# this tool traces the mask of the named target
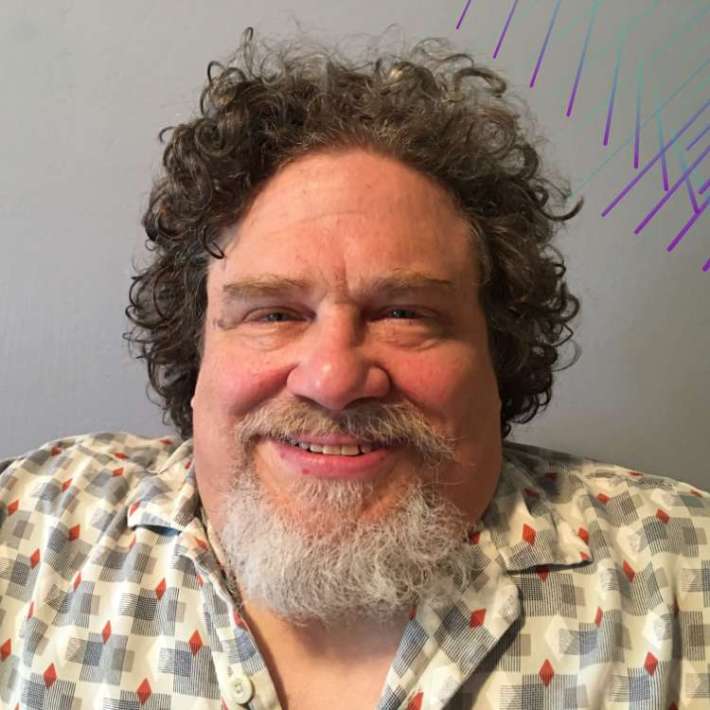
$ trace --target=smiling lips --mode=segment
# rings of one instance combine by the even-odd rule
[[[383,465],[394,455],[395,449],[390,447],[377,447],[370,444],[359,443],[356,439],[337,435],[327,435],[320,437],[301,436],[297,439],[290,439],[286,441],[271,440],[281,460],[296,473],[303,475],[310,475],[321,478],[368,479],[375,478],[383,473]]]
[[[288,438],[287,440],[289,444],[295,447],[318,454],[348,456],[356,456],[369,453],[376,447],[368,444],[324,444]]]

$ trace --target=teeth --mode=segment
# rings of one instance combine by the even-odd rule
[[[287,439],[288,443],[299,448],[316,453],[320,453],[326,455],[335,455],[356,456],[362,453],[368,453],[373,450],[373,446],[367,444],[338,446],[310,444],[293,439]]]

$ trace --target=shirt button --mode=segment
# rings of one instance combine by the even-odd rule
[[[253,696],[253,685],[250,679],[245,674],[237,674],[230,680],[235,701],[240,704],[245,704],[250,701]]]

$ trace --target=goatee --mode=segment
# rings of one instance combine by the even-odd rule
[[[298,626],[318,621],[325,627],[341,627],[366,620],[385,623],[420,604],[444,605],[454,589],[465,589],[475,573],[474,554],[466,536],[472,524],[453,503],[441,495],[437,486],[437,471],[454,458],[452,443],[434,431],[410,404],[368,406],[334,419],[302,403],[288,404],[272,404],[242,420],[236,433],[232,490],[225,496],[219,518],[224,522],[217,533],[227,558],[228,571],[235,578],[243,598],[256,601]],[[370,482],[299,478],[291,489],[283,492],[289,506],[276,499],[264,487],[254,467],[253,448],[259,437],[283,438],[307,431],[312,434],[341,433],[363,440],[408,446],[421,464],[395,507],[372,521],[360,515],[377,488]]]

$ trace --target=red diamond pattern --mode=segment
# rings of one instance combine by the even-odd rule
[[[131,504],[129,508],[129,515],[133,515],[140,505],[141,501],[139,500]]]
[[[658,659],[650,652],[648,652],[644,663],[644,667],[649,675],[653,676],[656,670],[658,663]]]
[[[590,560],[590,556],[585,552],[584,551],[580,551],[580,556],[583,561],[587,561]]]
[[[62,487],[62,491],[64,492],[68,489],[72,482],[72,479],[70,478],[63,482]]]
[[[75,578],[73,582],[73,588],[75,591],[81,582],[81,574],[79,571],[75,577]]]
[[[113,469],[112,473],[112,477],[118,477],[123,475],[124,473],[124,467],[121,467]]]
[[[599,501],[604,504],[605,504],[610,500],[609,496],[603,493],[601,493],[596,496]]]
[[[145,678],[141,683],[136,690],[140,704],[143,705],[148,699],[152,693],[152,690],[147,678]]]
[[[162,597],[166,589],[166,582],[164,578],[163,578],[156,587],[155,589],[155,593],[159,601]]]
[[[19,499],[16,499],[8,505],[7,509],[8,513],[8,516],[10,516],[16,512],[19,506]]]
[[[197,546],[204,550],[208,549],[208,546],[206,542],[200,538],[195,538],[195,543],[196,541]]]
[[[547,658],[539,670],[539,675],[543,683],[547,687],[550,683],[554,675],[554,671],[550,662]]]
[[[577,532],[579,538],[586,544],[589,542],[589,535],[588,531],[584,528],[580,527]]]
[[[549,567],[543,565],[536,568],[536,573],[543,583],[547,580],[549,573]]]
[[[59,447],[56,446],[51,449],[50,454],[51,456],[55,456],[59,455],[62,451],[63,450]]]
[[[623,570],[630,583],[631,581],[632,583],[635,577],[635,572],[628,562],[624,560],[623,566]]]
[[[203,646],[203,642],[199,633],[196,629],[188,641],[188,643],[193,656],[195,656]]]
[[[32,553],[32,554],[30,558],[30,564],[32,568],[36,567],[40,560],[40,552],[38,548]]]
[[[656,516],[658,520],[660,520],[663,524],[667,524],[670,518],[670,517],[666,512],[659,508],[656,512]]]
[[[242,628],[247,628],[247,626],[236,608],[233,613],[233,618],[236,625]],[[411,613],[415,613],[416,609],[415,607]],[[414,618],[414,616],[410,616],[410,618]]]
[[[595,617],[594,622],[596,626],[600,626],[601,622],[603,618],[603,611],[598,606]]]
[[[168,438],[163,438],[159,441],[165,445],[172,445],[172,440]]]
[[[472,531],[469,535],[469,542],[472,544],[479,544],[480,538],[480,531]]]
[[[697,497],[702,497],[702,494],[698,491],[694,489],[692,489],[691,492],[691,494]]]
[[[9,637],[0,647],[0,662],[4,662],[8,658],[11,653],[11,640]]]
[[[184,465],[184,467],[186,470],[190,468],[192,462],[190,461],[192,460],[187,460]]]
[[[536,534],[535,529],[531,527],[526,524],[523,525],[522,537],[524,541],[531,545],[535,544]]]
[[[421,710],[423,702],[423,693],[420,691],[411,699],[407,706],[407,710]]]
[[[117,458],[121,460],[123,460],[127,459],[127,455],[125,453],[121,452],[117,452],[113,455]]]
[[[111,635],[112,631],[110,620],[108,621],[107,621],[102,631],[102,636],[104,644],[107,642]]]
[[[34,601],[31,601],[28,610],[27,619],[28,619],[32,618],[34,609]]]
[[[469,623],[470,628],[478,627],[482,626],[484,622],[486,614],[486,609],[479,609],[472,612]]]
[[[70,541],[74,541],[79,538],[80,532],[80,525],[77,524],[68,530],[68,538]]]
[[[44,681],[47,688],[51,687],[53,685],[57,678],[56,670],[53,663],[46,668],[43,674]]]

